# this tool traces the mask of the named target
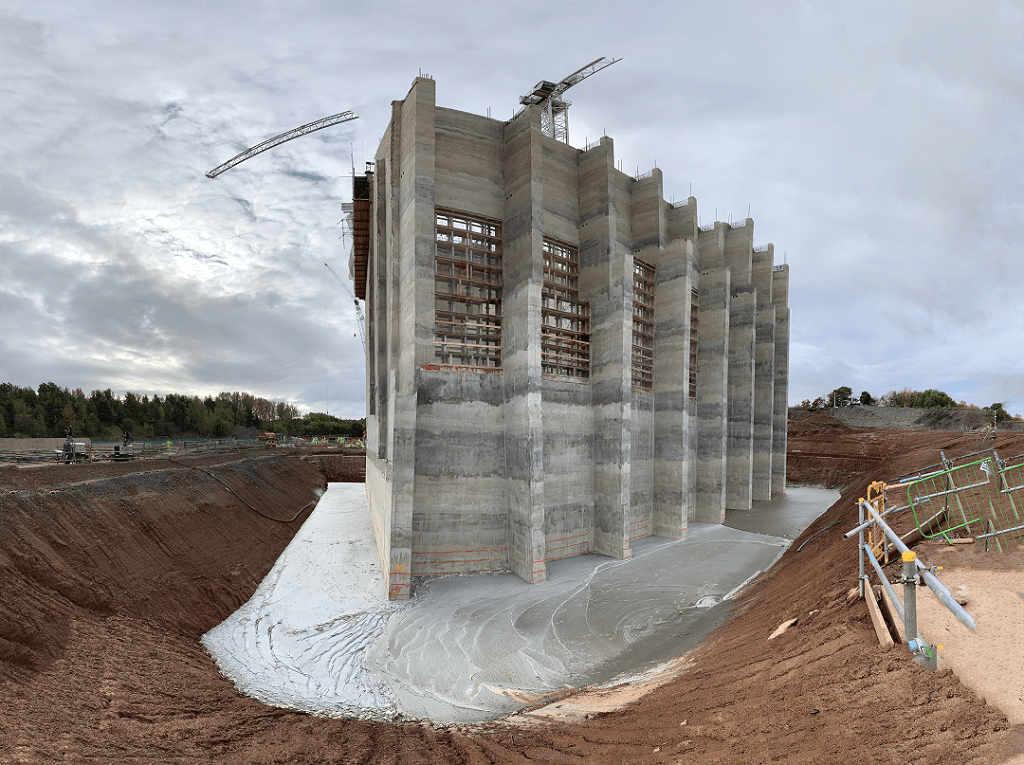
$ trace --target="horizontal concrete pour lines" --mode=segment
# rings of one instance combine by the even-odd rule
[[[533,586],[511,574],[445,577],[423,581],[407,606],[384,601],[362,485],[334,484],[249,603],[203,638],[224,672],[243,692],[270,703],[332,716],[358,714],[385,719],[397,714],[446,722],[485,720],[507,715],[545,694],[598,682],[680,655],[695,644],[728,613],[728,602],[713,608],[697,607],[717,602],[758,571],[768,569],[792,540],[713,524],[693,523],[685,542],[652,537],[637,540],[632,560],[620,561],[590,553],[550,562],[547,582]],[[781,505],[767,515],[804,527],[834,501],[835,493],[819,491],[798,507],[799,521]]]

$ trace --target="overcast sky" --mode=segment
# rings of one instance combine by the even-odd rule
[[[506,119],[535,81],[560,79],[601,55],[624,59],[570,91],[570,143],[578,146],[607,132],[626,171],[663,169],[666,198],[696,197],[701,223],[752,216],[756,244],[774,243],[777,259],[791,265],[791,404],[845,385],[879,395],[899,387],[936,388],[980,406],[1002,400],[1011,412],[1024,413],[1024,281],[1020,231],[1024,216],[1024,6],[1018,2],[482,2],[244,2],[0,0],[0,382],[165,394],[242,390],[341,416],[364,416],[364,361],[350,298],[322,265],[327,262],[346,278],[350,239],[342,240],[341,203],[351,201],[351,168],[372,158],[391,111],[420,71],[436,78],[438,105]],[[360,119],[294,140],[210,180],[203,173],[255,143],[302,124],[349,109]]]

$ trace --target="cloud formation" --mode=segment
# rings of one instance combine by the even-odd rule
[[[626,171],[662,167],[668,197],[697,196],[701,222],[753,216],[757,243],[775,242],[777,257],[791,263],[791,404],[846,385],[878,395],[898,387],[938,388],[979,405],[1002,399],[1010,411],[1024,412],[1021,293],[1016,234],[1022,216],[1024,13],[1012,2],[831,5],[811,2],[729,3],[377,3],[134,3],[43,0],[28,5],[0,4],[0,278],[0,380],[34,386],[49,379],[63,386],[152,393],[239,390],[345,416],[363,416],[364,362],[350,301],[322,266],[325,261],[344,274],[349,242],[340,240],[340,203],[350,199],[350,173],[373,155],[391,111],[420,70],[437,78],[439,104],[499,118],[511,116],[519,95],[540,79],[558,79],[602,54],[625,59],[571,91],[570,139],[575,146],[608,132]],[[282,131],[349,108],[361,118],[288,142],[209,181],[204,173],[242,150]]]

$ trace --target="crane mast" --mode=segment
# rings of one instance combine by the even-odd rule
[[[570,88],[609,66],[622,60],[602,57],[587,64],[556,83],[543,80],[536,84],[530,93],[519,98],[522,105],[540,105],[542,109],[541,115],[542,131],[545,135],[568,144],[568,126],[567,111],[571,103],[561,97]]]

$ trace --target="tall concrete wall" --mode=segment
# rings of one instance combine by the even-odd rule
[[[549,561],[593,550],[594,476],[593,421],[591,411],[591,388],[588,384],[567,380],[543,379],[542,384],[542,403],[544,422],[544,518],[545,560]]]
[[[772,277],[773,301],[775,309],[774,405],[771,490],[773,495],[784,494],[786,479],[786,447],[787,443],[789,351],[790,329],[790,311],[788,304],[789,270],[788,265],[774,266]]]
[[[689,520],[722,522],[726,507],[745,507],[784,486],[785,399],[788,370],[788,272],[772,271],[772,252],[753,248],[753,221],[698,228],[695,198],[673,206],[664,200],[661,170],[634,179],[617,170],[610,137],[582,151],[542,135],[539,110],[530,106],[507,123],[436,106],[434,81],[418,77],[406,98],[393,104],[392,120],[382,140],[371,181],[371,245],[367,268],[368,357],[367,372],[367,484],[371,516],[390,597],[407,597],[411,574],[511,570],[531,583],[545,580],[549,561],[587,551],[628,559],[636,539],[651,534],[683,539]],[[502,227],[501,366],[485,371],[440,366],[434,354],[436,222],[438,208],[494,221]],[[590,306],[590,378],[543,374],[541,305],[545,237],[579,248],[579,299]],[[634,258],[654,267],[653,384],[634,388],[632,373]],[[697,398],[689,397],[690,351],[692,338],[697,337]],[[698,324],[691,326],[691,293],[698,291]]]
[[[541,350],[541,289],[543,281],[543,260],[535,255],[542,251],[543,167],[539,112],[529,110],[506,126],[504,148],[505,187],[503,265],[504,271],[502,343],[506,442],[506,485],[510,530],[510,569],[528,582],[538,582],[546,579],[543,503],[544,496]]]
[[[755,329],[757,294],[749,281],[744,286],[732,287],[730,294],[728,364],[728,419],[726,508],[731,509],[746,510],[751,508],[754,452],[753,430],[754,412]],[[730,274],[736,273],[730,266]]]
[[[775,309],[772,298],[772,271],[773,247],[769,245],[753,252],[752,263],[752,283],[757,292],[757,306],[755,336],[754,402],[753,439],[752,500],[757,501],[771,500],[771,476],[773,447],[775,328]]]
[[[726,501],[727,469],[729,334],[731,283],[729,268],[722,267],[711,271],[702,271],[700,275],[698,365],[696,415],[696,496],[694,519],[701,522],[722,523],[725,517]]]
[[[621,197],[622,174],[614,168],[613,145],[611,139],[601,139],[600,146],[581,156],[579,202],[581,217],[579,257],[580,269],[580,297],[589,301],[591,315],[590,380],[594,426],[594,551],[617,558],[630,558],[629,525],[631,506],[629,479],[631,439],[630,432],[631,382],[628,365],[623,364],[631,349],[631,321],[625,324],[627,291],[632,286],[631,261],[620,240],[629,236],[628,206]]]
[[[505,431],[503,419],[503,387],[500,375],[449,371],[423,371],[418,388],[414,505],[412,520],[412,575],[426,575],[465,571],[499,571],[509,569],[508,539],[509,517],[505,495]]]

